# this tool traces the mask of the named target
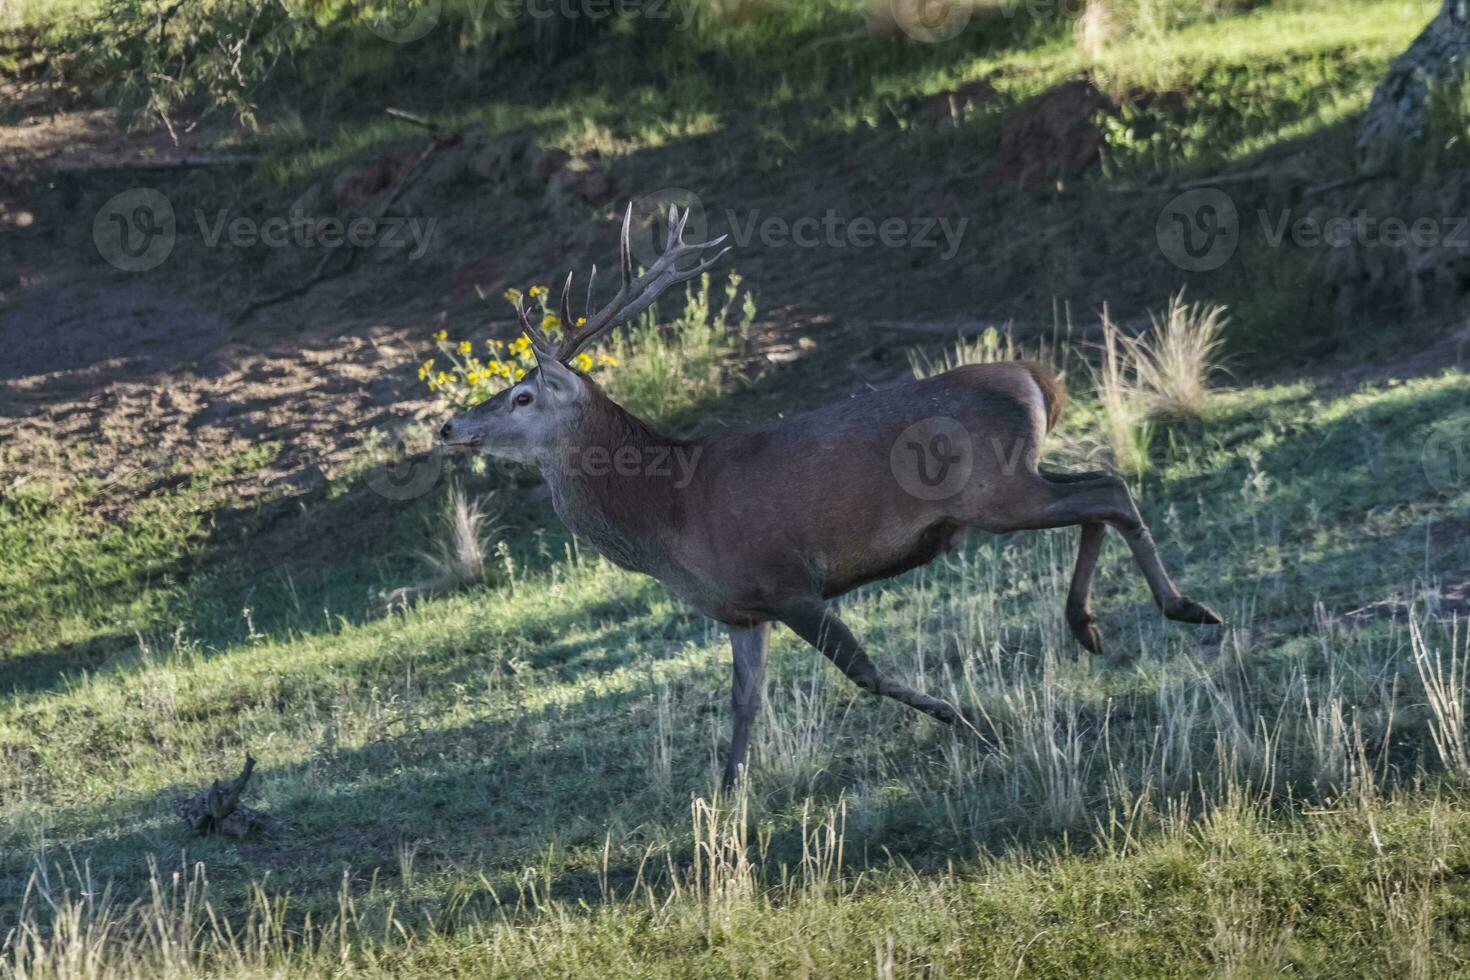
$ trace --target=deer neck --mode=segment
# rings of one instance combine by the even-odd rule
[[[669,542],[679,533],[682,491],[689,486],[703,446],[667,437],[599,393],[577,424],[569,427],[558,444],[555,458],[542,465],[557,513],[568,527],[620,566],[656,575],[670,563]]]

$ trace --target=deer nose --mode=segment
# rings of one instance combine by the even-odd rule
[[[441,441],[448,441],[451,437],[453,430],[453,421],[446,421],[439,431]]]

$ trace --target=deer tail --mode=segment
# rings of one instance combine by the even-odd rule
[[[1037,361],[1028,361],[1020,363],[1031,375],[1042,395],[1046,413],[1046,431],[1051,432],[1060,419],[1066,404],[1066,393],[1054,370],[1050,365]]]

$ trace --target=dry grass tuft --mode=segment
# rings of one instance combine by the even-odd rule
[[[1223,344],[1223,334],[1228,321],[1225,307],[1215,304],[1185,303],[1183,291],[1171,298],[1163,314],[1150,313],[1152,326],[1149,332],[1131,338],[1114,323],[1105,307],[1102,316],[1104,338],[1100,363],[1092,372],[1097,397],[1103,412],[1102,438],[1119,470],[1132,474],[1144,473],[1148,465],[1147,453],[1154,422],[1169,419],[1201,419],[1207,414],[1211,392],[1210,378],[1221,370],[1217,356]]]
[[[1129,341],[1137,382],[1146,397],[1148,415],[1153,418],[1201,418],[1205,415],[1210,392],[1210,377],[1220,370],[1217,355],[1223,345],[1223,333],[1229,321],[1224,305],[1186,302],[1182,291],[1171,298],[1162,316],[1150,312],[1152,327],[1150,335]]]
[[[1008,330],[1004,333],[992,326],[973,339],[958,338],[952,347],[935,357],[915,347],[908,352],[909,363],[915,378],[920,380],[936,376],[966,365],[991,363],[1018,359],[1019,353]]]
[[[1102,316],[1104,338],[1101,363],[1092,371],[1095,391],[1103,413],[1101,433],[1103,442],[1110,452],[1115,466],[1123,473],[1138,474],[1147,470],[1147,453],[1152,430],[1147,420],[1146,402],[1140,395],[1134,356],[1136,341],[1124,335],[1112,320],[1105,307]]]
[[[492,512],[485,500],[471,500],[457,483],[451,485],[441,521],[442,536],[433,550],[421,553],[421,557],[430,572],[423,582],[393,590],[382,597],[389,609],[404,606],[418,599],[450,593],[484,581],[486,574],[486,540],[492,530]]]

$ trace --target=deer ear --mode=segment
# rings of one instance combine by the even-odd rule
[[[576,389],[577,380],[574,372],[554,357],[537,357],[539,370],[538,376],[541,387],[550,394],[563,397],[570,396]]]

